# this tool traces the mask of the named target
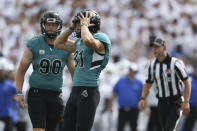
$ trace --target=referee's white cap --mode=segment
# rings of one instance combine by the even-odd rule
[[[157,46],[162,46],[166,45],[166,44],[165,40],[161,39],[163,38],[157,37],[152,41],[151,40],[150,46],[156,45]]]

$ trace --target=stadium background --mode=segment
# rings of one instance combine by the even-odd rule
[[[40,28],[39,19],[43,12],[48,10],[59,11],[64,23],[64,28],[69,25],[74,15],[82,9],[86,8],[95,10],[101,15],[101,31],[106,33],[110,38],[112,42],[112,56],[109,64],[101,76],[101,84],[100,89],[102,98],[98,109],[93,130],[94,131],[115,131],[117,115],[117,104],[114,105],[114,111],[111,116],[109,112],[104,115],[99,115],[100,110],[102,110],[104,103],[104,99],[109,97],[113,86],[120,77],[126,74],[129,61],[135,61],[139,66],[138,76],[143,82],[146,75],[146,69],[150,59],[153,57],[149,47],[149,37],[154,34],[163,37],[166,41],[169,54],[181,58],[185,63],[189,73],[192,73],[197,61],[197,47],[196,43],[197,39],[197,0],[49,0],[0,0],[1,4],[0,5],[0,52],[12,62],[16,70],[24,50],[26,42],[28,39],[40,33]],[[148,116],[147,112],[142,112],[140,115],[138,126],[139,131],[143,131],[146,126],[146,121],[148,121]],[[64,95],[65,103],[69,92],[69,88],[71,84],[71,80],[66,69],[65,70]],[[153,92],[153,96],[150,95],[150,102],[156,103]],[[23,93],[28,87],[27,81],[25,81]],[[26,76],[27,79],[31,71],[30,67]],[[28,119],[28,114],[24,119]]]

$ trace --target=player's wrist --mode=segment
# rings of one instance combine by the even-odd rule
[[[81,27],[84,26],[88,27],[88,23],[82,22],[80,25]]]
[[[189,100],[184,100],[184,103],[189,103]]]
[[[17,96],[22,96],[20,95],[24,96],[23,95],[22,91],[17,91]]]
[[[140,97],[140,101],[143,100],[145,100],[145,97]]]

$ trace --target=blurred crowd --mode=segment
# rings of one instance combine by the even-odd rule
[[[0,9],[0,53],[11,61],[16,69],[22,56],[27,40],[35,35],[40,33],[40,16],[46,11],[51,10],[59,12],[63,20],[64,25],[63,28],[68,27],[71,23],[73,16],[80,10],[86,8],[95,10],[101,15],[101,31],[106,33],[110,38],[112,42],[112,54],[110,62],[104,73],[102,74],[100,90],[102,95],[103,95],[100,104],[100,108],[97,110],[102,112],[105,106],[105,98],[110,97],[113,86],[119,78],[127,73],[127,69],[128,61],[132,61],[137,62],[139,70],[137,76],[144,82],[146,74],[146,70],[150,59],[152,59],[153,55],[150,50],[149,43],[150,36],[155,35],[162,37],[167,41],[167,51],[173,56],[181,58],[185,63],[189,73],[193,73],[197,60],[197,46],[195,42],[197,41],[197,0],[1,0]],[[101,115],[96,116],[95,124],[93,130],[95,131],[99,131],[99,124],[106,128],[107,131],[115,131],[115,122],[117,115],[116,110],[113,115],[109,114],[109,116],[105,115],[101,125]],[[146,121],[146,113],[142,115],[142,118],[138,129],[143,131],[144,126],[142,121]],[[70,87],[71,80],[65,72],[65,86]],[[67,88],[63,91],[65,102],[69,93],[69,89]],[[154,103],[154,97],[151,97],[151,102]],[[24,86],[28,86],[26,83]]]
[[[51,1],[45,0],[1,0],[0,11],[0,29],[2,32],[0,35],[0,51],[16,65],[21,57],[26,42],[30,37],[34,36],[40,32],[40,26],[39,19],[43,12],[49,10],[57,11],[60,13],[64,23],[64,28],[70,24],[75,13],[80,10],[86,8],[96,10],[100,15],[102,19],[101,30],[102,31],[108,34],[112,42],[112,55],[116,57],[125,57],[131,60],[137,61],[141,57],[146,57],[147,55],[149,43],[149,35],[155,34],[164,38],[168,44],[168,51],[182,57],[185,57],[194,62],[197,56],[195,43],[197,38],[197,2],[193,0],[142,0],[84,0],[80,1],[76,0],[55,0]]]

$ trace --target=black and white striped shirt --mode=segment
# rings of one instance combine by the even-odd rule
[[[184,63],[179,59],[174,57],[170,57],[168,54],[167,57],[163,60],[165,61],[160,62],[155,58],[151,63],[148,69],[148,77],[146,81],[147,83],[151,83],[155,82],[156,86],[158,90],[157,97],[160,98],[165,98],[177,95],[182,95],[183,85],[183,81],[187,79],[188,77]]]

